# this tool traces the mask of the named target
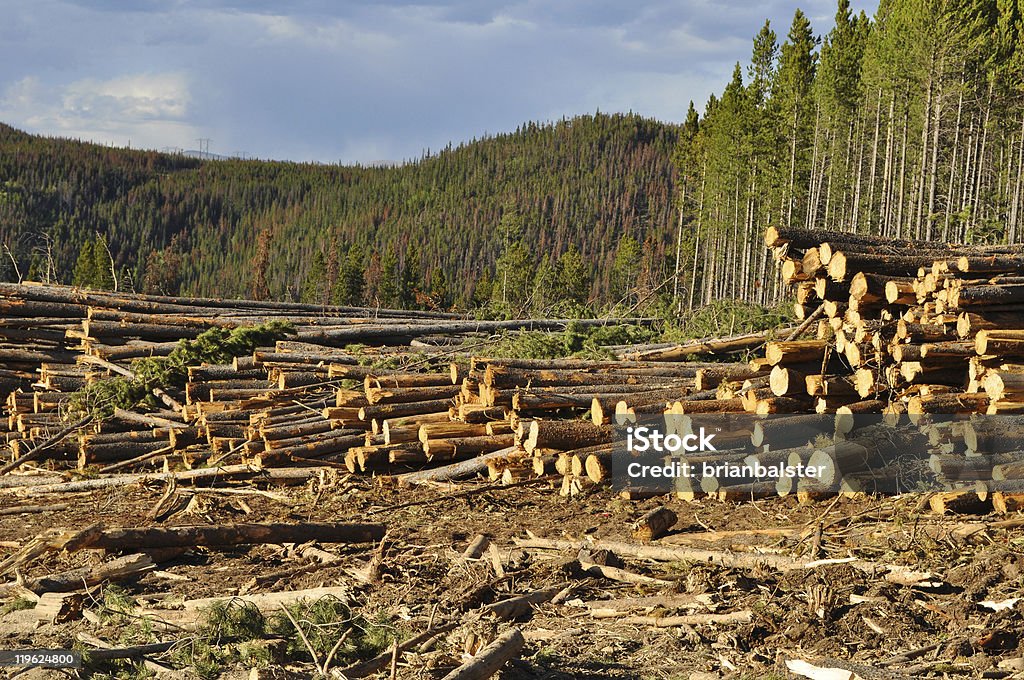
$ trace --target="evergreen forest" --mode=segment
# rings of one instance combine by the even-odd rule
[[[727,298],[771,307],[785,294],[760,236],[767,225],[805,226],[897,237],[980,243],[1020,242],[1024,154],[1024,0],[882,0],[874,16],[852,12],[848,0],[838,0],[833,29],[821,36],[800,9],[787,27],[765,26],[753,37],[749,62],[736,64],[731,80],[699,108],[694,102],[675,122],[660,122],[632,114],[596,113],[550,123],[526,123],[514,132],[473,140],[400,165],[372,167],[238,160],[206,160],[36,136],[0,124],[0,280],[38,280],[157,293],[252,297],[428,309],[467,309],[494,316],[646,313],[678,317]]]

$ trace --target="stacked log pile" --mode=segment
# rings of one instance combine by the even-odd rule
[[[1012,420],[980,417],[1024,412],[1024,329],[1020,276],[1024,275],[1024,248],[1018,245],[970,246],[918,241],[900,241],[850,234],[794,229],[768,229],[765,241],[780,260],[783,276],[796,289],[796,317],[805,318],[820,304],[824,314],[817,326],[817,338],[790,345],[769,342],[767,355],[772,362],[772,391],[779,397],[802,391],[794,383],[805,380],[807,396],[818,413],[882,413],[894,424],[902,417],[922,427],[933,451],[931,469],[949,480],[1006,480],[1016,469],[1008,466],[1023,442],[1021,426]],[[980,496],[1010,487],[989,482],[977,484]],[[795,364],[809,358],[813,363],[802,369]]]
[[[618,360],[476,358],[457,344],[464,338],[508,328],[558,328],[564,321],[475,322],[445,314],[392,312],[267,302],[204,300],[87,292],[51,286],[0,286],[1,377],[8,392],[3,437],[8,465],[28,454],[56,465],[109,471],[172,464],[189,468],[239,462],[261,467],[314,465],[343,468],[354,473],[402,473],[411,482],[486,473],[492,480],[516,483],[551,474],[562,475],[562,493],[575,495],[609,479],[617,426],[652,418],[683,435],[700,417],[751,414],[765,421],[740,420],[708,462],[719,464],[824,464],[830,475],[817,483],[743,481],[707,474],[677,482],[677,495],[689,499],[708,493],[729,500],[792,492],[806,499],[828,493],[882,489],[867,472],[899,475],[871,435],[834,416],[881,415],[889,426],[908,422],[935,453],[929,462],[932,475],[968,483],[978,492],[1007,494],[1024,471],[1015,465],[1021,424],[1007,431],[985,421],[959,422],[970,414],[1017,414],[1024,408],[1024,353],[1024,331],[1015,276],[1024,274],[1024,253],[1020,247],[974,247],[892,240],[821,231],[768,229],[765,240],[780,260],[782,274],[796,289],[798,325],[780,331],[617,350]],[[183,392],[166,396],[167,409],[145,412],[121,411],[77,436],[34,450],[65,423],[62,406],[74,389],[128,370],[132,358],[168,355],[180,339],[196,338],[205,328],[242,326],[275,318],[295,325],[298,335],[223,365],[192,366]],[[408,368],[374,369],[344,347],[355,341],[371,344],[376,357],[418,357]],[[921,442],[889,435],[892,456]],[[770,418],[785,413],[830,416],[821,421]],[[716,363],[695,363],[694,357],[711,357]],[[434,344],[439,333],[450,346]]]
[[[258,301],[179,298],[85,291],[60,286],[0,284],[0,378],[7,418],[0,422],[0,465],[11,468],[29,462],[54,466],[110,472],[170,465],[192,468],[238,462],[263,467],[290,465],[337,466],[360,472],[434,467],[503,450],[507,455],[490,458],[489,475],[515,481],[534,466],[515,446],[521,439],[504,417],[510,410],[516,377],[481,381],[482,394],[462,379],[469,356],[456,345],[503,330],[562,330],[568,320],[474,321],[454,314],[319,306]],[[113,415],[51,443],[52,435],[67,424],[66,405],[74,392],[94,382],[131,373],[131,360],[170,355],[182,339],[194,339],[208,328],[239,328],[276,319],[293,325],[296,337],[236,358],[231,364],[191,366],[183,391],[160,394],[166,409],[116,409]],[[359,363],[368,359],[416,360],[412,369],[380,370]],[[595,392],[582,383],[572,386],[578,404],[588,407]],[[583,326],[648,320],[574,320]],[[344,349],[354,342],[370,345],[357,355]],[[448,359],[466,357],[449,373]],[[606,389],[626,391],[620,383]]]

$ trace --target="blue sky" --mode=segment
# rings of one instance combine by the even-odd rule
[[[699,104],[724,87],[735,62],[748,60],[752,38],[767,17],[783,40],[797,5],[810,16],[818,35],[831,29],[835,0],[784,1],[702,0],[337,0],[131,0],[115,1],[0,0],[0,120],[28,131],[144,148],[198,148],[197,138],[208,138],[211,153],[333,163],[397,161],[488,134],[507,131],[528,120],[547,121],[594,111],[631,111],[664,120],[680,121],[691,98]],[[872,12],[878,3],[854,0],[854,9]]]

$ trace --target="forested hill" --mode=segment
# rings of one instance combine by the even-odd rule
[[[647,255],[662,262],[675,241],[673,150],[678,138],[674,127],[632,115],[597,114],[546,125],[528,124],[514,132],[478,140],[396,167],[356,167],[238,160],[212,161],[33,136],[0,124],[0,244],[11,251],[0,261],[0,279],[16,280],[15,261],[22,277],[111,287],[110,255],[121,285],[152,292],[329,300],[411,306],[470,306],[474,300],[500,298],[510,305],[535,305],[538,297],[560,298],[567,284],[579,302],[608,297],[617,284],[607,272],[625,235],[630,257],[639,258],[637,244],[649,239]],[[503,273],[500,290],[490,285],[499,259],[506,269],[525,270],[530,280],[509,282]],[[533,271],[547,275],[549,284],[534,290]]]

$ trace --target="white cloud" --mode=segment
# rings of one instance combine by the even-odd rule
[[[89,117],[104,116],[114,120],[127,121],[158,120],[181,120],[187,115],[190,97],[186,79],[183,74],[172,73],[168,74],[140,74],[123,76],[101,82],[91,78],[74,82],[65,89],[63,99],[63,109],[74,115]]]
[[[54,134],[104,143],[150,148],[179,145],[181,139],[191,139],[199,136],[188,120],[191,96],[186,76],[181,72],[128,74],[105,80],[85,78],[63,85],[48,85],[38,76],[27,76],[11,84],[0,97],[0,118],[35,132]]]
[[[297,43],[307,48],[333,50],[356,49],[370,51],[384,51],[392,49],[398,45],[398,41],[392,36],[364,27],[358,27],[344,19],[327,19],[303,18],[281,15],[247,14],[240,15],[234,14],[227,17],[237,18],[242,17],[256,25],[262,34],[260,42],[274,42]]]
[[[633,0],[294,0],[286,4],[269,0],[38,0],[22,4],[0,0],[6,14],[0,24],[0,120],[36,132],[150,147],[194,147],[196,137],[213,137],[212,151],[299,160],[368,162],[419,157],[420,151],[512,129],[527,120],[551,120],[578,114],[629,110],[666,120],[680,121],[690,98],[700,105],[727,84],[734,62],[749,60],[752,38],[768,16],[782,41],[798,4],[816,18],[815,33],[828,32],[836,0]],[[854,0],[854,8],[867,7],[872,0]]]

